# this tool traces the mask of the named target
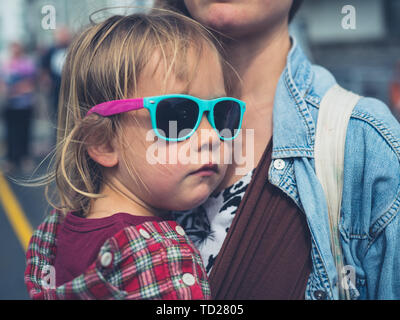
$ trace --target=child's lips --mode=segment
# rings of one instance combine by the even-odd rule
[[[191,173],[191,175],[206,176],[210,176],[219,172],[218,165],[214,164],[208,164],[201,167],[201,168]]]

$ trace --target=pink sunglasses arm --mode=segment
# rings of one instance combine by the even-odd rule
[[[93,113],[98,114],[102,116],[109,116],[121,113],[140,109],[144,107],[143,98],[139,98],[137,99],[126,99],[109,101],[96,105],[89,110],[86,115],[87,116]]]

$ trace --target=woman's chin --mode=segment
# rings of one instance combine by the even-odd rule
[[[203,19],[199,18],[201,20],[206,20],[202,22],[208,26],[221,32],[228,33],[234,29],[236,29],[238,20],[240,20],[240,11],[231,4],[229,3],[215,3],[210,6],[208,13]]]

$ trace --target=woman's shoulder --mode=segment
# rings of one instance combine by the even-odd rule
[[[387,144],[388,148],[384,148],[383,152],[388,152],[395,153],[400,160],[400,124],[394,116],[387,105],[382,101],[372,97],[367,97],[361,96],[353,110],[351,116],[349,123],[348,131],[356,131],[359,136],[361,133],[366,144],[374,145],[374,141],[378,139]],[[317,118],[319,106],[323,98],[330,88],[338,83],[330,71],[323,67],[316,65],[312,65],[313,80],[309,90],[305,98],[309,105],[314,106],[315,121]],[[349,89],[345,87],[343,89]],[[358,92],[353,93],[360,94]]]
[[[400,204],[400,123],[394,116],[387,105],[381,100],[371,97],[361,96],[352,111],[347,128],[345,148],[343,201],[343,211],[352,213],[353,218],[359,221],[355,224],[368,235],[369,229],[381,231],[394,216]],[[313,80],[307,95],[305,99],[313,116],[315,123],[317,122],[319,107],[323,98],[330,88],[338,83],[333,75],[326,69],[320,66],[313,66]],[[361,230],[351,230],[355,234],[361,234]],[[365,225],[365,231],[361,226]],[[359,222],[364,220],[364,224]]]
[[[362,127],[367,142],[373,143],[374,140],[381,139],[387,144],[387,147],[380,151],[384,153],[386,148],[387,152],[394,153],[397,157],[400,162],[400,124],[394,116],[387,105],[378,99],[370,97],[361,97],[359,101],[353,110],[350,121],[350,126],[357,126]],[[372,139],[372,142],[368,141]]]
[[[345,147],[342,210],[346,217],[353,217],[345,219],[344,225],[348,235],[364,235],[368,242],[368,246],[389,226],[398,229],[399,225],[395,218],[399,214],[400,200],[400,124],[391,113],[386,104],[379,100],[369,97],[362,97],[353,110],[347,130]]]

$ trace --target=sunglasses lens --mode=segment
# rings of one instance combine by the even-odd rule
[[[215,126],[218,131],[220,135],[223,139],[227,139],[231,138],[236,134],[235,130],[239,129],[241,114],[241,108],[238,102],[229,100],[224,100],[226,101],[221,101],[217,103],[214,107],[213,113]]]
[[[195,126],[198,119],[199,109],[197,103],[191,100],[184,98],[167,98],[158,103],[156,111],[156,123],[160,134],[170,139],[176,139],[185,136],[192,131]]]

